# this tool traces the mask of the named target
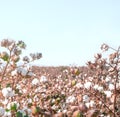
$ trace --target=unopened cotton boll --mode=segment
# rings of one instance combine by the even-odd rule
[[[40,81],[40,82],[44,83],[48,81],[46,77],[47,76],[41,76]]]
[[[36,78],[35,77],[32,81],[32,85],[38,85],[39,84],[39,80]]]

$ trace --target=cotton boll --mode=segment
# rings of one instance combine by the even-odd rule
[[[78,88],[83,88],[83,85],[81,83],[77,83],[76,86]]]
[[[36,78],[35,77],[32,81],[32,85],[38,85],[39,84],[39,80]]]
[[[22,91],[25,95],[27,93],[27,89],[22,89]]]
[[[11,76],[17,76],[18,75],[17,70],[15,70],[11,72]]]
[[[77,99],[73,96],[70,96],[66,99],[66,103],[72,103]]]
[[[116,88],[119,88],[120,86],[120,80],[119,83],[116,83]]]
[[[101,91],[99,92],[103,91],[103,87],[96,84],[95,84],[93,88],[96,90]]]
[[[37,102],[38,100],[39,102],[39,99],[37,95],[35,95],[33,99],[33,101]]]
[[[35,89],[35,93],[37,93],[41,91],[41,87],[39,87]]]
[[[64,108],[63,113],[67,113],[67,110],[65,109]]]
[[[5,112],[5,109],[2,107],[0,107],[0,116],[3,116]]]
[[[86,82],[84,85],[84,86],[86,89],[90,89],[90,88],[92,85],[92,83],[90,82]]]
[[[12,97],[14,96],[14,90],[13,92],[12,88],[8,87],[7,88],[3,88],[2,91],[2,93],[5,98]]]
[[[30,70],[27,74],[27,76],[33,77],[31,76],[35,76],[37,75],[32,72]]]
[[[112,96],[112,92],[110,91],[104,91],[105,94],[107,98],[110,98]]]
[[[95,84],[93,88],[96,90],[98,90],[99,85]]]
[[[9,96],[9,94],[7,88],[3,88],[2,91],[2,93],[5,98]]]
[[[95,103],[92,99],[89,103],[90,103],[90,107],[94,107]]]
[[[32,113],[31,109],[27,108],[27,112],[30,117]]]
[[[21,73],[22,76],[26,76],[28,71],[24,69],[23,69]]]
[[[15,101],[13,102],[8,103],[7,108],[7,109],[11,109],[14,105],[16,105],[16,109],[18,109],[20,105],[19,104],[19,103]]]
[[[48,81],[46,77],[47,76],[41,76],[40,81],[40,82],[44,83]]]
[[[27,100],[28,103],[32,103],[32,99],[30,98],[28,99]]]
[[[105,81],[108,82],[111,80],[111,77],[106,77]]]
[[[110,90],[114,90],[114,85],[113,84],[109,84],[109,88]]]
[[[17,71],[17,72],[23,76],[26,76],[28,71],[26,69],[22,68],[18,68]]]
[[[101,86],[99,86],[98,89],[98,91],[102,92],[103,91],[103,87]]]
[[[88,108],[90,108],[90,103],[88,102],[84,104],[86,105],[85,106]]]
[[[12,113],[9,111],[5,111],[4,116],[2,117],[12,117]]]
[[[2,101],[2,104],[6,105],[8,103],[8,99],[4,99],[6,100]]]
[[[84,103],[85,102],[89,102],[90,99],[88,95],[84,95],[83,98]]]
[[[21,85],[17,84],[16,85],[16,89],[21,89]]]

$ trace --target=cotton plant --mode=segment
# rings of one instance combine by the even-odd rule
[[[0,41],[0,45],[3,49],[4,50],[0,52],[0,74],[1,80],[0,78],[1,88],[1,92],[2,96],[1,99],[1,103],[4,105],[0,107],[0,116],[6,117],[10,117],[15,116],[17,117],[25,115],[21,112],[23,111],[16,111],[19,109],[18,104],[21,105],[21,104],[15,100],[17,97],[19,101],[19,98],[23,95],[28,95],[29,92],[27,90],[28,87],[25,86],[24,89],[22,85],[24,85],[25,84],[27,80],[25,79],[30,78],[32,78],[36,76],[32,71],[31,67],[29,67],[31,62],[33,62],[36,60],[37,60],[41,59],[42,55],[41,53],[32,53],[28,56],[22,56],[22,52],[25,48],[26,50],[26,44],[22,41],[16,41],[8,39],[2,39],[4,40]],[[35,79],[32,83],[35,85],[37,84],[36,80]],[[20,79],[24,79],[21,81],[25,81],[25,83],[20,81],[22,80]],[[22,102],[21,100],[20,102]],[[25,116],[27,117],[27,115]],[[9,81],[11,82],[8,82]]]
[[[95,96],[96,103],[99,99],[100,100],[103,102],[102,107],[104,107],[105,108],[101,110],[100,108],[99,112],[100,111],[106,115],[110,116],[117,117],[119,105],[117,102],[119,101],[119,98],[117,99],[119,93],[118,91],[120,87],[119,88],[120,79],[119,81],[120,75],[120,47],[119,47],[116,49],[113,48],[106,44],[102,44],[101,46],[102,54],[100,53],[94,55],[94,59],[95,58],[93,62],[89,61],[88,60],[87,65],[90,71],[94,71],[93,80],[91,81],[92,83],[92,88],[91,85],[89,78],[87,78],[88,80],[88,82],[85,82],[84,87],[85,88],[90,92],[90,94]],[[102,55],[105,52],[109,51],[111,48],[111,53],[109,54],[107,58],[103,58]],[[111,102],[107,101],[113,98]],[[109,107],[111,104],[112,108]],[[100,104],[99,107],[101,107]],[[110,105],[108,104],[111,103]]]

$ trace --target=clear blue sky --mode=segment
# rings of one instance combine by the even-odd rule
[[[0,39],[7,38],[18,40],[23,40],[27,44],[27,48],[26,53],[35,52],[42,52],[43,58],[36,64],[45,65],[69,65],[71,64],[84,65],[86,61],[91,59],[95,53],[100,52],[100,45],[104,42],[111,45],[111,46],[116,47],[120,44],[120,0],[0,0]]]

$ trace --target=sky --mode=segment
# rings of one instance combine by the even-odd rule
[[[27,55],[33,52],[41,52],[43,56],[41,60],[35,62],[34,64],[45,66],[50,66],[71,65],[80,65],[80,66],[84,65],[87,61],[92,59],[95,53],[101,52],[100,47],[102,43],[106,43],[111,46],[117,48],[120,44],[120,1],[118,0],[0,0],[0,40],[7,38],[15,40],[21,40],[25,42],[27,46],[25,53]]]

